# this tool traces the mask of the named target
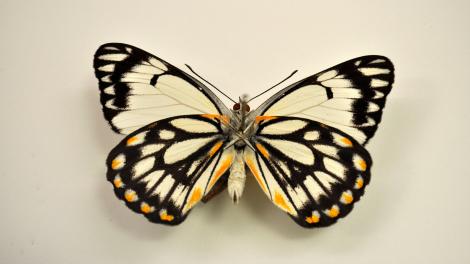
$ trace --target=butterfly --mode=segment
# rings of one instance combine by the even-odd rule
[[[170,225],[180,224],[199,201],[207,201],[226,189],[234,202],[238,202],[242,195],[247,174],[251,174],[267,197],[302,227],[322,227],[331,225],[351,211],[355,202],[359,201],[370,178],[371,158],[364,146],[374,134],[381,119],[383,109],[394,79],[394,67],[388,58],[374,55],[355,58],[294,83],[276,93],[254,110],[250,109],[247,97],[241,97],[230,109],[201,81],[159,58],[131,45],[115,43],[101,45],[94,56],[95,75],[99,81],[100,99],[105,118],[114,131],[127,136],[110,152],[106,162],[108,180],[112,183],[116,195],[133,211],[143,215],[152,222]]]

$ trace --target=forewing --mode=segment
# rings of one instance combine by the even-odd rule
[[[232,162],[234,155],[233,147],[223,150],[227,140],[222,131],[220,120],[213,118],[196,115],[169,118],[152,123],[130,134],[110,152],[107,161],[107,178],[113,185],[117,197],[125,202],[127,206],[136,212],[142,214],[152,222],[174,225],[181,223],[194,205],[207,195],[220,178],[226,173]]]
[[[101,93],[101,101],[105,118],[116,132],[127,134],[143,126],[155,121],[177,115],[204,114],[226,114],[230,112],[224,105],[206,86],[182,71],[163,60],[140,49],[126,44],[114,43],[101,45],[94,57],[95,74],[99,81],[99,86]]]
[[[371,55],[353,59],[335,66],[295,83],[280,91],[251,113],[252,118],[259,116],[289,116],[305,118],[325,124],[339,129],[353,137],[357,142],[364,144],[373,136],[380,122],[386,98],[390,91],[394,80],[394,67],[387,57]]]
[[[285,117],[277,117],[270,120],[261,122],[252,143],[255,147],[256,151],[246,148],[244,154],[245,162],[264,192],[274,204],[287,213],[300,225],[306,227],[318,227],[332,225],[339,218],[346,216],[364,193],[364,187],[369,183],[372,161],[367,151],[353,138],[339,130],[308,119]]]

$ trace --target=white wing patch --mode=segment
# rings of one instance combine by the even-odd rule
[[[137,65],[133,67],[132,67],[130,71],[133,72],[141,73],[150,75],[152,76],[156,74],[162,74],[167,71],[163,69],[148,65]]]
[[[142,126],[142,124],[148,124],[157,120],[164,119],[172,116],[172,113],[179,113],[184,112],[190,114],[198,114],[200,113],[194,110],[190,110],[186,107],[181,105],[171,105],[155,108],[148,108],[122,112],[111,120],[115,126],[122,127],[121,132],[127,134],[134,131]]]
[[[173,126],[179,129],[181,129],[187,132],[194,133],[216,133],[218,132],[217,128],[213,125],[208,125],[208,123],[207,122],[195,119],[187,118],[177,118],[179,119],[175,119],[170,122]]]
[[[317,85],[306,85],[303,89],[299,89],[283,97],[265,112],[264,115],[273,116],[285,116],[294,115],[308,109],[313,105],[318,105],[324,102],[328,99],[325,89],[321,86]]]
[[[315,158],[313,152],[309,148],[304,145],[300,144],[296,142],[278,139],[271,139],[263,138],[263,142],[264,141],[284,154],[293,160],[297,161],[306,165],[313,165]]]
[[[203,138],[191,139],[175,143],[168,148],[165,152],[163,157],[165,164],[172,164],[176,162],[180,161],[184,159],[199,149],[206,145],[216,137],[206,137],[208,138]]]
[[[326,156],[323,160],[324,165],[327,170],[331,173],[340,177],[343,179],[346,179],[346,169],[344,165],[343,165],[339,162],[330,158],[326,158]]]
[[[321,74],[317,77],[317,81],[321,82],[324,81],[331,79],[337,76],[338,75],[338,71],[336,70],[330,70]]]
[[[161,198],[165,198],[168,194],[175,182],[175,180],[171,175],[167,175],[163,180],[152,193],[151,195],[157,195],[161,197]]]
[[[328,190],[331,191],[332,189],[332,185],[339,182],[334,178],[332,177],[328,174],[321,171],[316,171],[314,174],[322,185]]]
[[[181,208],[185,201],[186,195],[189,189],[190,188],[184,185],[180,184],[179,184],[174,191],[170,198],[172,201],[176,206]]]
[[[275,123],[270,125],[265,126],[260,133],[260,134],[269,135],[277,135],[290,134],[305,127],[307,124],[307,122],[300,120],[287,120],[289,121]]]
[[[351,80],[339,78],[335,78],[331,79],[321,82],[322,85],[327,87],[334,88],[350,88],[354,87],[352,82],[351,81]]]
[[[152,156],[149,157],[144,159],[138,162],[134,165],[134,172],[132,177],[134,178],[138,178],[148,172],[153,168],[155,162],[155,158]]]
[[[338,156],[339,149],[335,147],[330,145],[319,144],[315,144],[313,145],[314,149],[315,149],[328,156],[336,158],[340,158]]]
[[[340,125],[351,126],[350,127],[355,125],[353,120],[354,118],[354,113],[346,111],[340,111],[333,109],[325,107],[319,106],[314,109],[310,109],[303,112],[303,115],[319,121],[325,124],[329,125],[334,124]],[[370,126],[375,125],[375,121],[371,118],[367,118],[367,122],[357,126]]]
[[[159,132],[159,137],[162,139],[166,140],[170,140],[174,138],[175,136],[175,132],[174,132],[170,130],[166,130],[164,129]]]
[[[305,178],[304,182],[303,182],[306,187],[315,200],[316,201],[318,202],[321,195],[326,196],[327,194],[321,187],[313,178],[311,175],[310,175]]]
[[[384,87],[388,85],[389,83],[389,82],[378,79],[372,79],[371,82],[371,87],[373,88]]]
[[[287,188],[287,192],[291,198],[293,203],[295,206],[295,208],[300,208],[304,207],[305,204],[308,199],[307,195],[304,190],[300,187],[292,188],[291,186],[287,185],[286,190]]]
[[[363,68],[358,68],[359,71],[366,76],[372,76],[382,74],[388,74],[390,73],[390,69],[377,68],[371,67],[365,67]]]
[[[318,131],[307,131],[304,135],[304,139],[306,140],[313,141],[318,140],[320,137],[320,135]]]
[[[156,184],[159,179],[163,176],[164,172],[163,170],[157,170],[159,171],[154,171],[151,173],[147,175],[140,180],[141,181],[146,183],[146,190],[149,191]]]
[[[128,54],[114,53],[110,53],[112,54],[107,54],[99,56],[98,55],[98,59],[106,61],[115,61],[117,62],[125,60],[129,55]],[[114,50],[118,50],[117,47],[116,49],[112,49]],[[107,50],[109,50],[108,48]]]
[[[176,100],[181,104],[185,105],[190,108],[192,108],[202,114],[209,113],[220,113],[215,106],[208,98],[208,97],[201,93],[198,89],[188,82],[177,76],[171,75],[162,75],[157,81],[156,86],[162,93]]]

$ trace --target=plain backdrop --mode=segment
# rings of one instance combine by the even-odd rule
[[[0,263],[339,263],[470,263],[470,171],[469,167],[470,109],[470,1],[204,1],[10,1],[0,0],[0,137]],[[372,180],[364,196],[350,215],[332,227],[314,230],[301,228],[268,201],[252,178],[239,205],[233,205],[227,194],[223,193],[210,203],[196,207],[184,223],[174,228],[153,224],[128,209],[115,197],[111,186],[105,179],[107,153],[123,138],[110,130],[102,115],[97,85],[92,66],[92,57],[98,46],[107,42],[124,42],[140,47],[180,67],[187,63],[235,99],[243,93],[257,94],[297,69],[298,73],[283,86],[343,61],[362,55],[377,54],[388,56],[396,66],[396,81],[387,102],[380,128],[367,147],[373,157]]]

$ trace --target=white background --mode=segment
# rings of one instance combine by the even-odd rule
[[[469,167],[470,109],[470,1],[350,1],[330,3],[331,1],[150,1],[2,1],[0,5],[0,116],[1,138],[0,161],[0,263],[331,263],[470,263],[470,171]],[[152,224],[129,210],[115,198],[112,187],[105,179],[105,159],[109,150],[123,138],[111,132],[102,115],[97,84],[92,67],[92,57],[98,46],[107,42],[122,42],[135,45],[159,56],[180,67],[187,63],[234,98],[245,92],[255,95],[286,76],[295,69],[300,70],[289,83],[351,58],[368,54],[385,54],[395,63],[396,81],[388,100],[381,126],[368,147],[374,160],[372,179],[364,197],[351,214],[332,227],[318,230],[302,229],[268,201],[251,179],[239,205],[233,205],[225,192],[207,205],[198,206],[181,226],[169,227]]]

